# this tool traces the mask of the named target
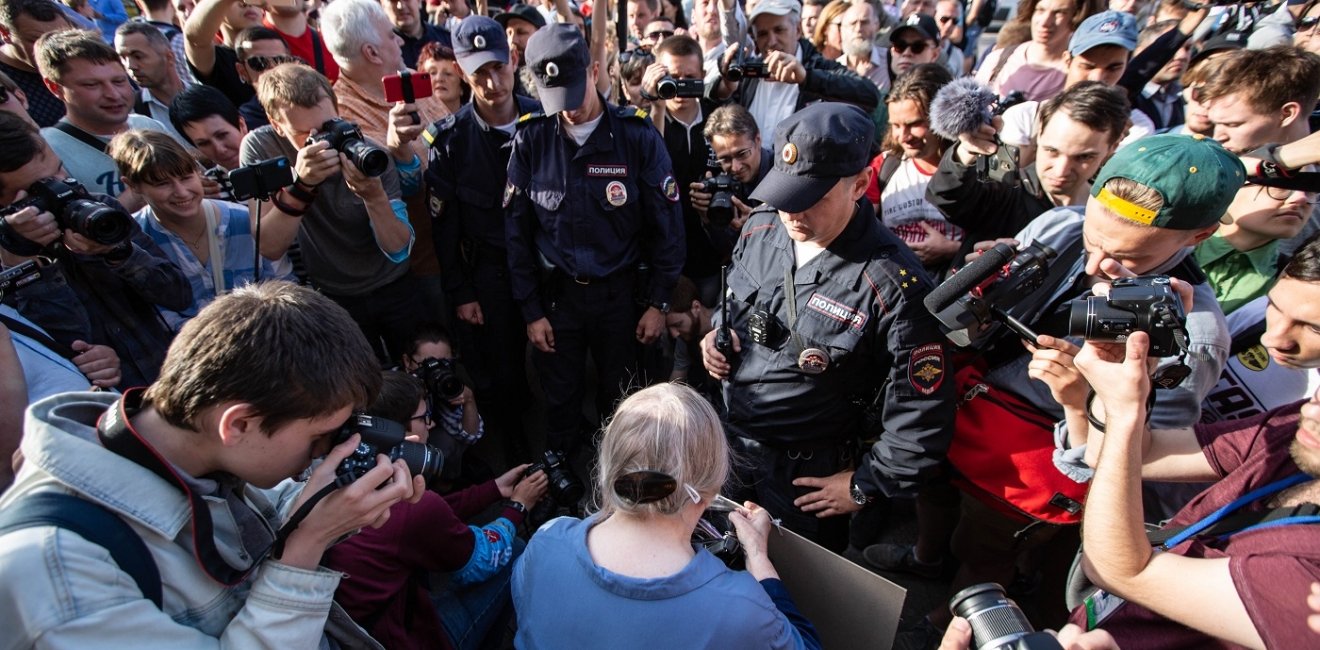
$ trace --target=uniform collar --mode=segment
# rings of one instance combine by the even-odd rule
[[[840,283],[849,286],[856,286],[873,254],[884,246],[879,239],[879,222],[870,203],[864,197],[856,203],[852,217],[848,224],[835,240],[795,275],[795,284],[800,285],[816,284],[821,278],[833,278]],[[776,213],[776,235],[772,244],[783,252],[786,264],[792,264],[795,257],[793,249],[794,244]]]

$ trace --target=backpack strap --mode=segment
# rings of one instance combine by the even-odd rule
[[[879,191],[883,193],[889,180],[894,176],[902,162],[902,156],[890,153],[887,153],[877,174],[877,179]]]
[[[23,496],[0,514],[0,534],[41,526],[52,526],[70,531],[85,539],[106,549],[120,569],[131,576],[145,597],[161,609],[163,590],[159,569],[143,540],[123,519],[98,504],[68,494],[56,492],[39,492]]]
[[[105,154],[107,149],[107,143],[81,129],[62,119],[54,124],[53,127],[74,138],[86,145],[94,149],[100,153]]]
[[[44,332],[23,322],[0,313],[0,321],[11,331],[27,337],[46,347],[57,354],[67,359],[71,360],[79,354],[73,351],[70,346],[60,343]]]
[[[991,74],[988,78],[988,83],[991,85],[995,84],[1000,73],[1005,66],[1008,60],[1023,43],[1020,43],[1009,47],[1004,50],[993,69]]]

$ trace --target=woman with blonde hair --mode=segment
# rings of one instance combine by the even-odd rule
[[[705,549],[695,550],[690,540],[699,520],[729,476],[729,452],[722,426],[713,408],[691,388],[669,382],[641,390],[620,403],[601,440],[595,484],[596,513],[584,520],[558,517],[536,532],[514,569],[513,591],[519,626],[515,643],[518,648],[614,648],[637,647],[709,648],[819,648],[814,629],[798,612],[765,552],[771,521],[766,511],[749,502],[729,515],[746,556],[747,571],[732,571]]]
[[[817,20],[814,32],[810,37],[813,46],[826,58],[832,60],[838,59],[843,53],[841,26],[842,16],[851,5],[845,0],[833,0],[822,10]]]

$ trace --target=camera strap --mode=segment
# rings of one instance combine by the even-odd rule
[[[188,499],[192,513],[192,537],[194,553],[198,563],[211,579],[227,586],[239,584],[258,566],[264,553],[258,554],[248,570],[238,570],[229,565],[216,547],[213,523],[208,504],[146,440],[133,427],[129,419],[143,408],[145,388],[135,388],[129,390],[104,413],[97,423],[98,437],[105,448],[155,473],[168,483],[178,488]]]
[[[203,198],[203,206],[207,229],[205,234],[208,242],[210,269],[213,282],[213,289],[215,297],[219,297],[227,292],[223,277],[224,265],[224,254],[221,249],[221,241],[216,235],[216,231],[219,220],[218,209],[213,201]],[[255,266],[261,266],[263,258],[257,255]]]
[[[797,331],[797,315],[796,292],[793,265],[785,265],[784,289],[788,312],[788,326],[790,337],[791,351],[800,369],[807,374],[814,375],[820,374],[828,368],[832,361],[827,351],[813,347],[805,347]]]
[[[99,138],[73,125],[66,120],[63,119],[52,125],[58,130],[105,155],[108,144]]]
[[[70,360],[79,355],[68,346],[57,341],[44,332],[23,322],[0,313],[0,321],[11,331],[31,339],[66,359]]]

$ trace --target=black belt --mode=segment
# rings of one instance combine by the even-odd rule
[[[854,439],[815,440],[807,441],[776,441],[762,440],[740,435],[733,435],[749,449],[767,448],[773,451],[791,454],[812,453],[819,451],[842,449],[847,450],[855,450],[858,442]]]

